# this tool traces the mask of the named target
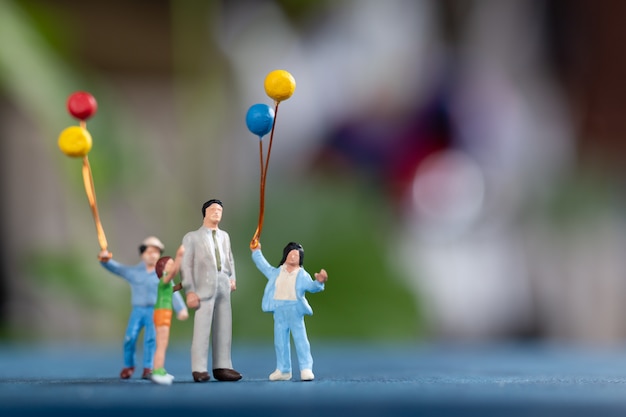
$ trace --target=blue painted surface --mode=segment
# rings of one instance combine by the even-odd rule
[[[60,346],[32,347],[8,346],[0,347],[0,416],[53,414],[90,416],[153,415],[175,415],[180,412],[216,416],[418,416],[500,416],[599,416],[626,415],[626,348],[608,350],[536,345],[462,346],[421,346],[325,345],[313,341],[316,381],[298,382],[299,371],[294,368],[294,381],[270,382],[266,379],[276,366],[272,347],[236,347],[232,353],[235,366],[245,377],[234,383],[213,381],[202,384],[192,382],[189,366],[189,353],[187,347],[174,347],[169,350],[166,367],[177,378],[172,386],[160,386],[139,379],[137,373],[132,380],[122,381],[117,377],[122,366],[121,347]]]

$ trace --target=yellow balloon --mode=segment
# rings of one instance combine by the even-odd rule
[[[62,131],[58,140],[58,145],[62,152],[68,156],[73,157],[83,157],[92,149],[92,138],[89,132],[84,128],[77,126],[71,126]]]
[[[288,99],[293,95],[296,85],[294,77],[288,72],[284,70],[274,70],[266,76],[264,84],[265,92],[269,97],[278,102]]]

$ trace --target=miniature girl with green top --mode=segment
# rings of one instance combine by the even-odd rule
[[[177,251],[175,260],[168,256],[162,257],[158,260],[155,267],[155,271],[160,280],[158,288],[157,300],[154,309],[154,322],[156,330],[156,349],[154,357],[154,369],[151,378],[154,383],[165,385],[171,385],[175,377],[169,373],[164,369],[165,357],[169,339],[172,315],[172,303],[173,293],[181,288],[180,284],[174,286],[173,279],[179,272],[180,266],[184,251],[182,244]]]

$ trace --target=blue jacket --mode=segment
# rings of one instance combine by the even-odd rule
[[[105,269],[129,282],[131,289],[131,306],[153,307],[156,302],[159,279],[154,271],[147,273],[145,263],[142,261],[135,265],[130,266],[121,264],[112,259],[107,262],[100,262]],[[173,294],[173,308],[177,313],[185,308],[185,305],[181,295],[178,292]]]
[[[262,301],[262,310],[266,312],[271,312],[275,311],[276,303],[274,299],[275,287],[276,281],[280,273],[281,268],[270,265],[264,257],[260,249],[252,252],[252,258],[256,266],[268,280],[264,293]],[[324,290],[324,284],[312,279],[309,273],[301,267],[296,278],[296,295],[298,312],[304,315],[312,315],[313,311],[305,297],[305,292],[317,293]]]

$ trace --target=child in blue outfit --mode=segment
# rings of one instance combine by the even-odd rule
[[[260,243],[251,246],[253,260],[258,269],[263,273],[268,280],[262,300],[262,311],[274,313],[274,336],[277,361],[277,368],[269,377],[270,381],[290,380],[292,376],[291,365],[290,332],[293,338],[296,349],[302,381],[310,381],[314,379],[314,375],[312,371],[313,361],[311,354],[304,321],[304,316],[314,314],[305,297],[305,292],[319,292],[324,290],[324,284],[328,278],[327,272],[323,269],[314,274],[315,281],[303,267],[304,252],[301,245],[295,242],[289,242],[283,250],[283,257],[277,268],[271,266],[262,254]]]
[[[124,338],[124,367],[120,374],[120,378],[127,379],[131,377],[134,372],[136,342],[141,329],[144,328],[143,369],[142,379],[150,379],[152,371],[154,354],[156,347],[156,333],[153,318],[154,308],[157,298],[157,291],[159,280],[155,271],[155,266],[165,247],[157,237],[147,237],[139,247],[141,262],[132,266],[123,265],[111,259],[111,254],[107,251],[101,252],[98,257],[103,267],[114,274],[128,281],[131,287],[131,300],[132,308]],[[185,320],[188,316],[187,309],[179,293],[174,293],[173,306],[179,320]]]

